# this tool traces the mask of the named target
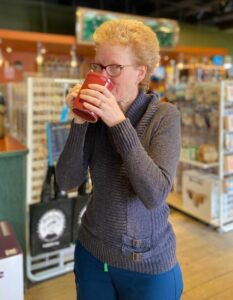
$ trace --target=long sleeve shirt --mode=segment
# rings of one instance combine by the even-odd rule
[[[141,90],[126,114],[126,120],[110,128],[100,120],[96,123],[72,124],[67,142],[59,159],[56,170],[57,182],[61,189],[66,190],[79,186],[83,181],[89,168],[94,189],[79,231],[79,239],[81,243],[92,255],[114,267],[149,274],[156,274],[170,270],[176,264],[176,241],[174,232],[168,220],[169,208],[166,202],[166,198],[171,189],[179,157],[180,145],[180,117],[177,108],[170,104],[160,102],[156,94],[146,94]]]

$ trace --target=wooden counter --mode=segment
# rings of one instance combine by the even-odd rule
[[[0,220],[8,220],[12,225],[18,241],[25,255],[26,243],[25,237],[26,227],[26,160],[27,148],[10,135],[6,135],[4,138],[0,139]]]
[[[4,137],[5,138],[0,139],[0,156],[3,155],[8,155],[14,153],[20,152],[21,154],[22,150],[24,152],[26,151],[27,153],[27,148],[17,140],[10,135],[9,134]]]

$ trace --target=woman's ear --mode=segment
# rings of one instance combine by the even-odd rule
[[[145,65],[141,65],[143,66],[139,66],[138,69],[139,73],[138,71],[138,85],[141,81],[142,82],[146,75],[147,71],[147,66]]]

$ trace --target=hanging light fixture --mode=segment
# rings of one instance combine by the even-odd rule
[[[1,48],[0,51],[0,67],[4,66],[3,65],[4,60]]]
[[[44,54],[46,53],[46,49],[43,47],[42,43],[38,42],[37,45],[37,52],[36,61],[38,66],[39,64],[39,66],[43,64],[44,60]]]
[[[0,48],[0,67],[4,66],[3,65],[4,60],[2,51]],[[0,46],[2,44],[2,40],[0,37]]]
[[[76,68],[78,66],[78,62],[76,54],[76,47],[77,46],[73,45],[70,52],[71,57],[70,64],[71,68]]]

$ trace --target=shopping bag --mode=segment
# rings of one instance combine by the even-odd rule
[[[62,194],[59,190],[56,184],[54,166],[49,166],[47,172],[45,180],[42,188],[41,197],[41,201],[42,202],[30,205],[30,251],[32,256],[61,249],[69,246],[72,239],[72,226],[73,204],[73,200]]]

